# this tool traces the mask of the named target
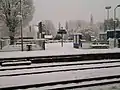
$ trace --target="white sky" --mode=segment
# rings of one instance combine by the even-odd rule
[[[116,5],[120,4],[120,0],[34,0],[35,7],[36,11],[35,10],[34,17],[32,23],[37,24],[39,21],[44,20],[52,20],[56,27],[57,27],[59,20],[62,24],[67,20],[82,20],[89,21],[90,19],[90,15],[92,14],[94,18],[94,22],[103,21],[106,17],[106,13],[107,13],[105,9],[105,6],[112,6],[111,10],[110,11],[110,17],[113,17],[113,10],[116,6]],[[120,9],[117,9],[117,17],[119,16],[120,19]]]

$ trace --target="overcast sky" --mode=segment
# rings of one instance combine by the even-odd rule
[[[63,24],[66,20],[81,20],[90,21],[90,15],[92,14],[94,18],[94,22],[99,22],[103,21],[106,17],[106,13],[107,13],[105,9],[105,6],[110,6],[112,7],[110,11],[110,17],[113,17],[113,9],[114,9],[116,5],[120,4],[120,0],[34,0],[35,10],[34,17],[32,21],[32,23],[37,24],[39,21],[44,20],[52,20],[56,27],[57,26],[59,21],[60,22]],[[119,17],[120,19],[120,9],[117,9],[117,17]]]

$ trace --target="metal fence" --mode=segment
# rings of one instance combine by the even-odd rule
[[[24,39],[23,42],[23,47],[24,51],[37,50],[45,50],[45,40],[39,39],[40,40],[30,39]],[[10,39],[1,39],[0,42],[0,52],[4,52],[7,51],[5,52],[10,51],[21,51],[21,44],[22,46],[21,41],[20,39],[14,40],[14,44],[12,45],[10,45]]]

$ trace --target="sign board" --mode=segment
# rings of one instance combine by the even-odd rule
[[[66,30],[62,29],[61,28],[58,32],[58,34],[67,34]]]

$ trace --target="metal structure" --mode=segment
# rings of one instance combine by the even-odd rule
[[[82,41],[81,43],[82,35],[81,33],[77,33],[73,35],[74,37],[73,43],[73,47],[76,48],[82,47]]]
[[[116,47],[116,10],[119,6],[120,8],[120,4],[116,6],[114,10],[114,47]]]

